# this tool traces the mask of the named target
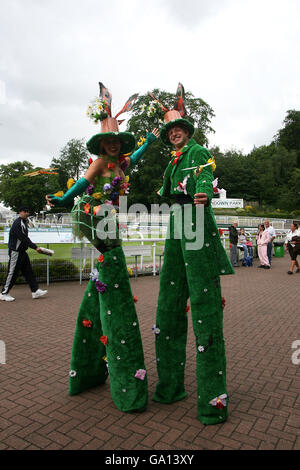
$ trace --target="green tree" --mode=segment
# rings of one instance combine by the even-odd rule
[[[53,158],[51,164],[52,167],[58,168],[59,176],[58,180],[59,184],[59,189],[65,191],[68,178],[73,178],[78,181],[83,171],[87,169],[88,165],[88,157],[89,155],[83,140],[76,139],[72,139],[61,149],[59,158]]]
[[[274,137],[275,143],[284,147],[289,150],[295,150],[300,151],[300,111],[292,110],[288,110],[285,118],[283,122],[284,127],[278,131]]]
[[[20,206],[26,205],[30,207],[32,211],[37,212],[43,209],[45,205],[45,194],[51,192],[51,188],[58,185],[57,175],[41,175],[30,177],[25,175],[34,171],[41,169],[40,167],[34,168],[30,162],[25,161],[21,162],[15,162],[11,164],[0,166],[0,188],[1,200],[5,205],[10,207],[16,212]]]
[[[129,204],[136,202],[142,203],[148,206],[152,203],[161,203],[168,200],[160,197],[156,194],[162,184],[163,173],[171,157],[171,148],[164,145],[159,139],[149,147],[146,154],[140,161],[137,166],[129,170],[131,186],[131,191],[129,197]],[[158,106],[154,104],[156,111],[153,115],[146,110],[153,101],[149,95],[141,95],[135,103],[131,111],[131,117],[128,122],[127,130],[134,133],[137,139],[146,136],[146,130],[151,130],[155,127],[159,128],[164,124],[163,119],[164,113]],[[214,132],[210,124],[211,119],[214,115],[212,108],[200,98],[195,98],[192,93],[187,92],[185,98],[185,103],[187,118],[195,125],[195,133],[194,137],[197,142],[202,145],[208,145],[208,134]],[[152,93],[167,109],[174,109],[175,95],[159,89],[154,89]]]

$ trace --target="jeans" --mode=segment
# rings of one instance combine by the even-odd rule
[[[232,266],[237,266],[237,245],[231,244],[230,253],[230,259]]]
[[[268,242],[267,249],[267,255],[269,260],[269,264],[271,265],[272,249],[272,242]]]

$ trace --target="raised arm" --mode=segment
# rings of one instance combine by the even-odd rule
[[[159,136],[159,132],[157,128],[153,128],[152,132],[147,132],[146,140],[144,144],[129,157],[128,156],[127,161],[131,166],[135,166],[142,157],[150,145],[155,141],[156,141]]]

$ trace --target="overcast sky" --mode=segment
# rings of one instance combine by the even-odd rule
[[[53,157],[58,157],[60,149],[72,138],[83,138],[87,140],[99,130],[86,118],[86,109],[91,99],[98,95],[98,82],[102,81],[113,94],[112,112],[118,112],[129,96],[135,92],[144,93],[154,88],[160,88],[175,93],[179,81],[197,97],[201,97],[212,107],[216,115],[211,124],[217,133],[209,137],[210,145],[219,145],[221,149],[236,148],[246,153],[256,146],[270,143],[289,109],[300,109],[299,73],[300,69],[299,32],[300,0],[108,0],[0,0],[0,163],[5,164],[19,160],[27,160],[36,165],[47,167]]]

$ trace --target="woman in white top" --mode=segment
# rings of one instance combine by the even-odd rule
[[[288,250],[291,258],[291,262],[289,271],[286,273],[291,274],[293,274],[294,267],[296,266],[296,273],[300,273],[300,269],[299,264],[296,258],[299,253],[300,255],[300,229],[299,231],[298,226],[295,222],[291,224],[291,229],[288,233],[285,240],[285,248],[287,252]]]

